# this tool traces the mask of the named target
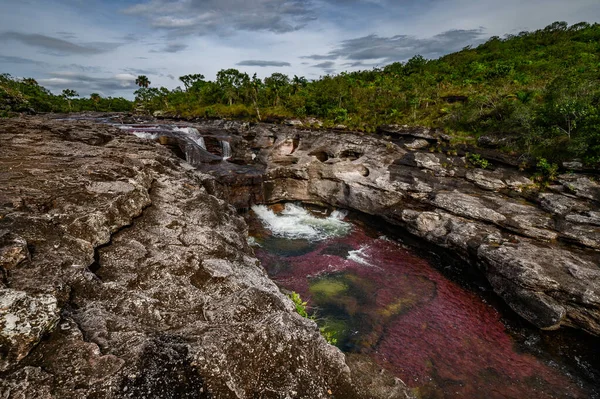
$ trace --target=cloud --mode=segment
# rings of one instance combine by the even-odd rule
[[[122,71],[123,71],[130,74],[139,75],[158,75],[159,73],[156,69],[152,69],[132,68],[123,68]]]
[[[155,53],[176,53],[185,50],[188,46],[183,44],[173,43],[169,43],[160,49],[152,50],[150,50],[150,52]]]
[[[268,31],[276,33],[284,33],[299,30],[312,20],[317,19],[310,2],[303,0],[187,0],[174,2],[169,0],[151,0],[146,2],[136,4],[123,10],[125,14],[137,16],[144,18],[154,27],[168,30],[171,36],[200,35],[219,33],[229,33],[241,30],[246,31]]]
[[[317,60],[329,60],[344,59],[356,62],[373,61],[379,60],[384,63],[403,61],[415,55],[420,54],[427,58],[436,58],[444,54],[459,50],[468,45],[483,41],[484,28],[480,27],[476,29],[462,30],[450,30],[428,38],[419,38],[407,35],[398,35],[390,37],[383,37],[373,34],[357,38],[344,40],[333,50],[326,54],[305,56],[301,58]]]
[[[339,55],[331,53],[331,54],[320,55],[316,54],[307,56],[301,56],[300,58],[306,59],[319,60],[334,60],[340,57],[339,56]]]
[[[331,61],[327,61],[320,63],[311,66],[314,68],[318,68],[322,69],[325,73],[329,74],[333,74],[335,71],[335,62]]]
[[[76,72],[49,72],[50,78],[38,79],[38,82],[43,85],[55,90],[70,89],[74,89],[84,96],[92,92],[98,92],[101,94],[106,95],[116,91],[123,91],[129,89],[133,89],[136,87],[135,82],[136,76],[128,73],[117,74],[109,77],[102,77],[92,76]]]
[[[0,34],[0,41],[6,41],[10,40],[19,42],[28,45],[41,48],[55,55],[89,55],[105,53],[114,49],[120,45],[119,43],[98,42],[82,44],[78,44],[65,40],[40,34],[29,34],[9,31]]]
[[[59,31],[55,33],[64,39],[68,40],[70,39],[74,39],[77,37],[75,33],[71,32],[63,31]]]
[[[326,61],[328,62],[324,62],[317,64],[313,65],[313,67],[327,69],[329,69],[335,66],[335,62],[331,61]]]
[[[15,64],[25,64],[41,66],[45,66],[48,65],[44,62],[34,60],[26,58],[19,57],[13,56],[8,56],[0,55],[0,63]]]
[[[80,72],[89,73],[100,73],[105,72],[107,71],[103,68],[98,66],[89,66],[72,63],[72,64],[60,66],[60,69],[75,70]]]
[[[277,61],[257,60],[245,60],[237,63],[236,65],[241,66],[245,66],[266,67],[289,67],[292,65],[288,62]]]

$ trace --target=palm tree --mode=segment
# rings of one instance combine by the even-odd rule
[[[148,88],[151,83],[146,75],[139,75],[136,79],[135,83],[140,87]]]

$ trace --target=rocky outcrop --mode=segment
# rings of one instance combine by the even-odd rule
[[[421,150],[426,145],[406,145],[420,139],[428,143],[446,140],[439,132],[390,125],[380,130],[386,137],[376,137],[358,134],[302,130],[279,126],[257,125],[238,132],[247,140],[237,146],[238,157],[254,154],[256,163],[266,167],[262,188],[263,202],[302,201],[352,209],[380,217],[432,243],[450,250],[483,273],[496,293],[520,316],[542,329],[556,329],[563,325],[579,328],[594,334],[600,334],[600,241],[599,205],[600,201],[600,184],[588,176],[569,174],[560,176],[558,184],[540,192],[527,175],[508,165],[498,164],[486,169],[475,168],[464,157]]]
[[[84,121],[70,122],[31,118],[0,121],[0,264],[3,275],[0,290],[0,398],[64,398],[83,397],[106,398],[331,398],[374,397],[354,383],[342,352],[326,343],[314,322],[298,316],[291,301],[271,282],[246,243],[246,225],[230,205],[207,192],[213,179],[175,157],[167,148],[113,128]],[[407,391],[399,381],[378,376],[379,397],[405,397]],[[359,361],[360,370],[373,368]]]

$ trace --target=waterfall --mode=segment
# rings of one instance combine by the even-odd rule
[[[220,141],[221,146],[222,148],[223,160],[227,160],[227,159],[231,158],[231,147],[229,142],[227,141]]]
[[[201,136],[199,136],[199,137],[195,139],[196,144],[202,148],[202,149],[207,150],[205,142],[203,137]]]
[[[200,147],[205,150],[207,150],[206,145],[204,139],[196,128],[190,127],[175,127],[172,131],[183,132],[187,136],[195,143]]]
[[[336,213],[326,218],[320,218],[313,215],[308,211],[300,206],[290,203],[286,203],[283,211],[277,214],[264,205],[256,205],[252,207],[253,211],[265,227],[269,229],[274,236],[292,239],[303,239],[311,241],[321,241],[329,238],[346,236],[351,230],[351,225],[343,221],[341,216],[343,212]],[[356,255],[364,255],[358,251]]]

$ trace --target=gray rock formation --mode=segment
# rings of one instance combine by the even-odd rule
[[[331,398],[375,397],[354,383],[343,353],[326,343],[314,322],[298,316],[290,300],[271,282],[246,243],[246,225],[229,204],[208,193],[204,186],[214,189],[213,179],[175,157],[167,148],[113,128],[83,121],[75,122],[31,118],[0,121],[0,264],[3,275],[0,292],[0,398]],[[377,397],[407,397],[403,383],[379,377]],[[344,161],[344,172],[354,177],[354,171]],[[372,369],[361,360],[359,370]]]
[[[382,127],[381,133],[391,135],[384,138],[349,133],[319,132],[259,124],[244,132],[245,142],[238,144],[237,157],[246,157],[250,152],[256,155],[256,163],[267,167],[260,193],[263,202],[301,201],[352,209],[381,217],[438,246],[449,249],[482,272],[494,290],[518,314],[539,328],[553,330],[563,325],[579,328],[593,334],[600,334],[600,245],[600,184],[592,178],[575,174],[561,175],[558,186],[551,186],[549,191],[540,191],[526,175],[507,165],[486,169],[473,168],[463,157],[419,150],[424,146],[406,145],[406,141],[395,140],[390,136],[408,137],[411,144],[416,140],[445,140],[440,132],[395,126]],[[231,189],[234,203],[245,202]],[[218,183],[212,190],[219,192]]]

